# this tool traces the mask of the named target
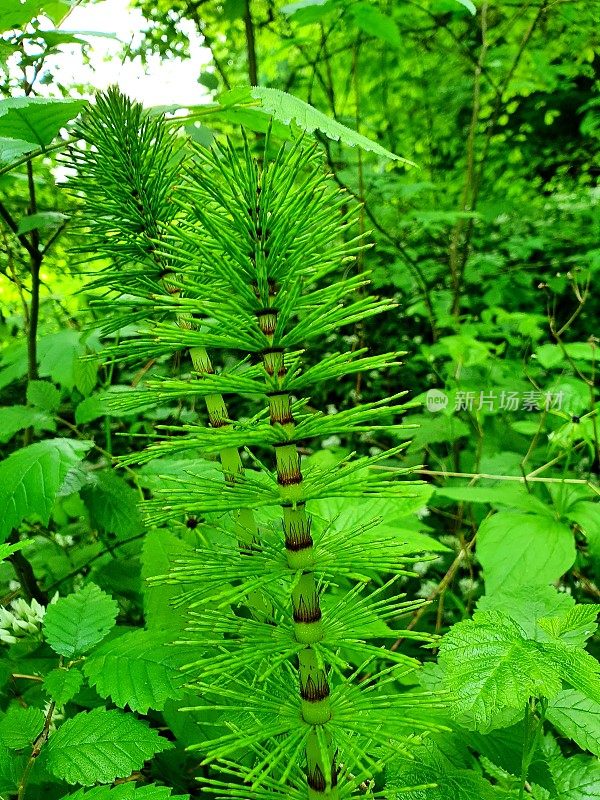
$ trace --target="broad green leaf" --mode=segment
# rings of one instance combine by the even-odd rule
[[[8,165],[15,161],[21,157],[38,149],[38,145],[34,143],[18,139],[2,136],[0,139],[0,166],[4,165]]]
[[[100,786],[87,790],[81,789],[60,799],[63,800],[189,800],[189,795],[171,795],[172,788],[153,784],[138,786],[130,781],[110,787]]]
[[[402,40],[398,28],[394,19],[378,10],[375,6],[368,3],[360,2],[355,4],[351,8],[352,17],[357,26],[364,32],[369,35],[383,40],[395,47],[400,46]]]
[[[572,739],[584,750],[588,750],[597,756],[600,756],[600,703],[594,701],[575,689],[568,689],[561,692],[554,698],[550,702],[547,709],[546,718],[564,735]]]
[[[92,391],[96,385],[99,365],[97,358],[89,356],[84,350],[79,357],[74,360],[73,365],[73,370],[74,384],[84,397],[88,396]]]
[[[62,439],[53,439],[30,445],[12,454],[0,464],[0,508],[5,509],[0,519],[0,541],[4,540],[13,528],[17,528],[24,518],[34,515],[40,518],[43,524],[47,524],[56,498],[69,470],[82,459],[91,445],[90,442]]]
[[[158,752],[173,748],[172,744],[131,714],[126,714],[120,711],[97,708],[88,713],[83,712],[64,722],[58,730],[50,736],[47,747],[48,767],[54,776],[71,784],[89,786],[95,783],[111,783],[115,778],[128,776],[135,770],[141,769],[146,761]]]
[[[538,621],[543,618],[559,616],[569,611],[576,603],[570,594],[558,591],[552,586],[522,584],[520,585],[512,584],[496,591],[491,595],[485,595],[478,600],[477,607],[480,611],[499,611],[511,617],[525,632],[528,638],[538,640],[546,637],[545,632],[540,627]]]
[[[491,784],[479,773],[474,770],[458,768],[444,755],[434,742],[427,741],[411,749],[412,758],[400,753],[387,767],[385,795],[388,800],[494,800],[495,795]],[[427,786],[431,787],[411,790],[411,786]]]
[[[336,141],[340,141],[349,146],[357,146],[366,151],[373,152],[382,157],[407,163],[412,163],[387,150],[377,143],[334,120],[298,98],[278,89],[263,87],[252,87],[250,91],[251,97],[260,101],[265,112],[272,115],[278,120],[286,124],[293,122],[303,130],[312,133],[317,130]]]
[[[18,226],[18,234],[24,234],[36,229],[40,230],[58,227],[64,220],[68,219],[67,215],[57,212],[41,212],[29,215],[20,219]]]
[[[52,671],[45,676],[43,685],[45,690],[56,704],[60,707],[71,700],[77,694],[83,683],[83,674],[76,668],[73,667],[67,670],[58,668]]]
[[[298,10],[314,6],[322,6],[327,4],[328,0],[298,0],[296,2],[282,6],[280,10],[283,14],[291,15],[297,12]]]
[[[18,750],[31,744],[42,730],[44,723],[44,714],[40,709],[32,707],[22,707],[16,704],[12,704],[6,714],[0,721],[0,741],[6,748]]]
[[[600,611],[600,604],[585,604],[575,606],[561,615],[545,617],[538,620],[539,626],[552,637],[560,638],[569,643],[577,645],[584,646],[586,641],[595,633],[598,627],[597,618]]]
[[[458,733],[465,739],[468,746],[493,762],[497,766],[518,778],[521,774],[525,727],[522,720],[508,728],[503,728],[484,734],[472,731],[468,732],[461,728]],[[527,774],[527,780],[554,793],[555,787],[547,756],[539,745],[535,750]]]
[[[69,100],[34,97],[20,97],[0,100],[0,137],[7,137],[31,142],[42,148],[48,146],[66,124],[77,116],[85,106],[86,102],[82,100]]]
[[[530,697],[554,697],[561,689],[561,677],[552,661],[541,658],[537,643],[528,640],[520,627],[507,616],[498,612],[477,612],[473,620],[468,620],[455,624],[444,637],[440,646],[439,663],[443,671],[443,687],[453,693],[455,713],[461,715],[461,724],[485,732],[496,726],[494,719],[497,712],[512,709],[522,711]]]
[[[21,753],[17,753],[4,746],[0,741],[0,793],[6,793],[6,797],[11,796],[16,796],[17,787],[30,754],[25,751]]]
[[[34,429],[37,434],[43,430],[55,431],[56,427],[54,419],[42,410],[20,405],[0,407],[0,443],[4,443],[8,441],[18,432],[30,427]]]
[[[541,654],[540,661],[553,666],[556,672],[562,680],[595,702],[600,704],[600,662],[579,646],[572,645],[560,640],[555,640],[551,642],[540,642],[537,646]]]
[[[126,538],[140,533],[144,527],[138,507],[139,495],[118,475],[112,471],[92,472],[88,477],[88,483],[82,491],[82,497],[90,513],[90,519],[93,525],[106,532],[115,534],[120,538]]]
[[[30,544],[31,542],[30,540],[26,540],[10,545],[4,543],[0,544],[0,561],[2,561],[9,557],[13,553],[22,549]]]
[[[183,629],[187,623],[185,609],[173,607],[172,602],[176,597],[184,591],[184,587],[173,584],[158,584],[148,585],[147,579],[155,576],[167,574],[175,560],[193,554],[194,550],[167,530],[152,530],[144,539],[142,555],[142,578],[146,580],[143,592],[144,611],[147,627],[152,630]]]
[[[475,732],[467,732],[461,729],[459,733],[464,737],[469,747],[489,759],[497,766],[516,777],[520,777],[522,766],[522,758],[524,746],[524,724],[522,720],[516,724],[507,728],[498,729],[486,734],[482,734]],[[554,792],[555,788],[548,762],[548,758],[539,745],[533,755],[527,774],[527,780]]]
[[[550,516],[552,512],[549,507],[536,497],[528,492],[524,487],[518,486],[504,485],[506,486],[471,486],[449,487],[436,487],[434,494],[454,500],[475,503],[484,503],[496,506],[507,506],[524,511],[528,511]]]
[[[556,797],[560,800],[598,800],[600,796],[600,763],[598,759],[583,755],[575,755],[568,758],[556,759],[551,765],[557,789]],[[544,797],[551,797],[547,793]]]
[[[62,598],[48,607],[44,619],[44,633],[48,643],[56,653],[71,658],[87,652],[96,644],[102,640],[114,625],[118,610],[117,602],[91,582],[75,593]]]
[[[149,709],[162,710],[167,700],[179,698],[186,676],[181,667],[195,660],[195,651],[190,647],[172,645],[173,634],[168,632],[138,630],[108,640],[87,659],[83,672],[102,698],[110,697],[116,705],[122,708],[128,706],[133,710],[145,714]]]
[[[500,589],[506,589],[508,585],[523,584],[548,584],[556,580],[568,570],[574,562],[576,554],[573,534],[567,526],[546,516],[520,513],[500,512],[482,522],[478,532],[476,553],[483,568],[487,594],[491,594]]]
[[[28,403],[46,411],[54,411],[58,408],[60,401],[60,392],[53,384],[47,381],[37,380],[28,382],[26,395]]]
[[[80,361],[81,356],[85,355],[85,346],[81,340],[81,333],[75,330],[66,329],[57,333],[44,337],[40,340],[38,349],[39,361],[39,372],[42,377],[48,376],[53,381],[68,389],[80,388],[81,380],[85,384],[83,388],[88,389],[90,381],[89,372],[93,364],[94,380],[97,367],[94,361],[81,368],[76,366]]]
[[[44,0],[24,0],[24,3],[19,0],[3,0],[2,7],[0,10],[0,33],[10,30],[20,28],[38,14],[43,8],[45,3]]]

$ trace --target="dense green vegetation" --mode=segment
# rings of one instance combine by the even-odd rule
[[[95,87],[65,86],[60,69],[62,48],[86,41],[60,29],[70,0],[4,0],[0,18],[0,797],[7,800],[166,800],[170,798],[457,800],[593,800],[600,797],[600,673],[596,627],[600,593],[599,428],[596,390],[600,207],[600,8],[595,1],[307,0],[287,5],[264,0],[134,1],[149,22],[141,44],[125,57],[185,56],[192,25],[212,55],[189,107],[147,111],[114,89],[85,100]]]

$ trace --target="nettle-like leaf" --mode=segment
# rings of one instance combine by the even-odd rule
[[[143,524],[138,507],[138,495],[122,478],[112,471],[103,471],[89,475],[89,481],[82,491],[82,497],[89,511],[92,524],[109,533],[115,534],[119,537],[124,538],[140,533],[143,529]]]
[[[552,701],[560,693],[563,681],[596,703],[600,702],[600,663],[578,645],[557,637],[547,636],[543,642],[534,640],[508,615],[495,611],[477,611],[473,619],[456,624],[443,639],[440,649],[439,665],[443,673],[442,686],[453,692],[455,712],[460,716],[461,724],[484,732],[509,723],[511,708],[516,720],[530,697],[544,697]]]
[[[171,795],[172,789],[168,787],[153,784],[151,785],[137,786],[133,783],[127,782],[111,787],[102,786],[89,789],[81,789],[60,799],[63,800],[189,800],[189,795]]]
[[[538,620],[539,626],[552,637],[561,639],[566,642],[576,645],[584,646],[586,641],[595,633],[598,627],[597,618],[600,611],[600,604],[585,604],[575,606],[561,615],[545,617]]]
[[[568,689],[560,692],[550,703],[547,710],[546,717],[562,734],[572,739],[583,749],[587,750],[600,757],[600,703],[587,697],[582,693],[574,689]]]
[[[40,709],[32,707],[26,708],[13,704],[5,715],[0,721],[0,743],[10,749],[18,750],[31,744],[43,728],[44,720],[44,714]]]
[[[57,654],[70,658],[84,654],[103,639],[115,624],[118,608],[117,604],[113,599],[94,584],[90,583],[77,592],[59,600],[48,607],[44,620],[44,633],[48,643]]]
[[[253,87],[250,91],[252,97],[260,101],[265,112],[273,115],[276,119],[288,125],[292,120],[303,130],[309,133],[319,130],[331,139],[342,142],[350,146],[357,146],[364,150],[369,151],[388,159],[412,163],[396,155],[370,139],[350,129],[319,111],[304,101],[281,90],[265,87]]]
[[[443,686],[453,692],[455,712],[461,716],[460,722],[467,727],[485,731],[498,727],[495,713],[512,709],[521,713],[530,697],[554,697],[561,689],[561,679],[553,665],[542,659],[536,643],[527,639],[523,630],[509,617],[498,612],[477,612],[473,620],[468,620],[455,624],[442,640],[438,661],[444,672]]]
[[[57,668],[49,673],[45,676],[43,685],[44,689],[56,704],[57,706],[61,707],[75,696],[83,684],[83,675],[78,669],[74,668],[67,669]]]
[[[385,796],[390,800],[493,800],[496,796],[492,786],[479,772],[455,766],[437,746],[433,741],[427,741],[415,748],[412,758],[401,754],[390,763],[386,773],[386,787]]]
[[[60,392],[54,385],[48,381],[37,380],[28,382],[26,395],[28,403],[46,411],[54,411],[58,408],[60,401]]]
[[[173,636],[167,632],[138,630],[110,639],[91,655],[84,666],[84,674],[103,699],[109,697],[120,707],[129,706],[132,710],[145,713],[150,709],[163,710],[167,700],[181,697],[181,688],[187,678],[181,667],[193,660],[196,650],[172,645]]]
[[[600,796],[600,760],[584,755],[575,755],[565,758],[551,736],[547,735],[544,741],[544,748],[549,758],[549,762],[556,787],[556,793],[551,793],[541,787],[532,786],[532,794],[535,800],[585,800],[598,800]]]
[[[111,783],[115,778],[128,776],[135,770],[141,769],[144,763],[157,753],[173,748],[172,744],[132,715],[120,711],[98,708],[88,712],[83,712],[68,720],[49,738],[47,750],[48,754],[48,767],[54,776],[69,783],[89,786],[95,783]]]
[[[4,540],[13,528],[17,527],[27,517],[34,515],[40,518],[43,524],[48,523],[53,505],[69,470],[82,459],[91,446],[90,442],[58,438],[44,441],[30,445],[12,454],[0,464],[0,508],[4,509],[0,521],[0,541]]]

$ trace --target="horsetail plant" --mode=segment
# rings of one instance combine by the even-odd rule
[[[109,301],[95,303],[101,310],[103,332],[111,333],[133,322],[160,320],[162,302],[179,293],[172,264],[158,248],[162,235],[174,218],[175,207],[172,198],[184,155],[180,142],[167,134],[162,118],[145,113],[141,105],[132,102],[115,88],[110,88],[106,93],[97,95],[95,110],[79,123],[77,134],[89,147],[85,150],[70,149],[70,164],[77,169],[77,178],[71,185],[85,197],[87,251],[110,259],[109,266],[88,288],[110,289]],[[256,523],[250,509],[240,509],[237,515],[237,527],[240,544],[250,548],[257,537]],[[216,392],[205,397],[210,424],[221,424],[229,415],[222,395]],[[238,448],[228,448],[219,453],[228,482],[243,470]],[[188,350],[195,374],[212,374],[213,368],[207,348],[198,347]],[[135,357],[150,355],[137,347],[131,353],[129,341],[125,349],[117,347],[115,352]],[[192,324],[189,312],[177,314],[177,325],[185,329]],[[175,343],[173,353],[180,350]]]
[[[352,441],[373,430],[394,434],[403,393],[327,415],[309,407],[309,391],[351,374],[396,367],[400,353],[369,356],[365,348],[311,359],[310,344],[393,306],[362,291],[367,276],[351,274],[351,265],[363,242],[352,235],[354,221],[344,195],[330,185],[316,147],[300,139],[275,151],[269,134],[254,149],[244,138],[242,145],[193,146],[184,159],[176,155],[183,145],[167,137],[159,117],[152,118],[114,93],[101,101],[81,130],[95,148],[77,156],[89,211],[98,196],[94,185],[101,173],[107,191],[120,192],[134,220],[144,216],[136,200],[143,195],[137,166],[114,188],[112,160],[120,165],[134,153],[149,175],[144,192],[169,184],[148,225],[144,219],[130,228],[116,219],[93,218],[92,228],[118,231],[123,244],[110,240],[118,256],[95,283],[117,293],[121,310],[112,326],[144,320],[135,341],[112,348],[116,359],[139,353],[147,358],[189,348],[194,368],[190,379],[150,378],[138,393],[115,394],[113,410],[125,410],[175,397],[203,397],[210,424],[170,426],[146,450],[120,459],[129,464],[181,453],[204,456],[203,466],[164,480],[144,507],[149,524],[168,527],[191,513],[203,519],[194,556],[177,562],[163,579],[184,587],[177,600],[189,616],[185,644],[197,648],[197,658],[186,669],[208,732],[205,741],[193,746],[214,769],[204,788],[222,798],[314,800],[387,795],[380,791],[385,765],[400,753],[410,754],[411,741],[437,729],[430,710],[441,703],[431,692],[403,691],[399,682],[419,669],[417,661],[384,646],[387,639],[425,636],[396,629],[396,620],[421,605],[398,594],[398,578],[415,559],[415,544],[398,536],[392,522],[422,505],[427,493],[422,484],[371,467],[400,454],[402,446],[366,456],[351,454],[337,461],[313,456],[302,461],[300,451],[312,441],[336,434]],[[249,419],[231,420],[223,398],[242,394],[255,410]],[[250,548],[227,519],[253,508]],[[214,372],[204,352],[222,351],[229,366]],[[258,595],[268,604],[269,614],[255,613]],[[124,142],[123,131],[135,132],[136,126],[145,134]],[[176,165],[168,176],[162,164]],[[220,467],[209,459],[221,453]]]

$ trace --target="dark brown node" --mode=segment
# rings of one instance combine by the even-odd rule
[[[316,764],[313,771],[307,769],[307,783],[312,790],[318,792],[325,792],[326,788],[326,782],[323,773],[318,764]]]
[[[330,695],[330,688],[328,682],[324,676],[319,676],[315,681],[310,675],[307,679],[305,684],[300,686],[301,698],[309,702],[318,702],[323,700]]]
[[[322,613],[319,604],[319,599],[317,594],[314,594],[307,602],[302,594],[299,600],[298,607],[294,609],[293,614],[294,621],[298,623],[303,623],[307,624],[317,622],[321,619]]]
[[[314,543],[311,534],[312,519],[309,518],[297,525],[291,522],[285,532],[285,546],[288,551],[297,552],[312,547]]]

